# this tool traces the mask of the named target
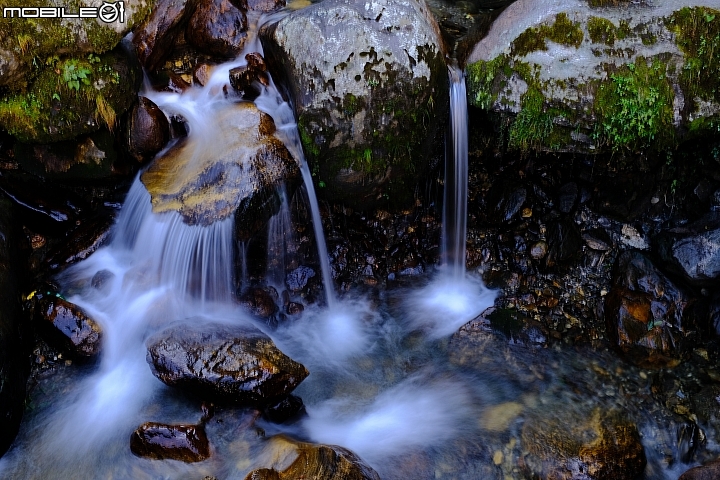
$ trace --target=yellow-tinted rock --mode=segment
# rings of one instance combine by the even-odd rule
[[[299,177],[299,167],[282,142],[273,135],[275,128],[271,118],[249,103],[239,103],[221,107],[213,115],[215,125],[212,129],[200,127],[157,159],[140,178],[151,195],[153,211],[157,213],[176,211],[182,215],[185,223],[207,225],[226,218],[236,212],[240,215],[239,220],[250,220],[266,211],[277,186],[281,183]]]

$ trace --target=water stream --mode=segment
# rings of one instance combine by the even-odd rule
[[[305,162],[291,108],[271,84],[256,101],[257,107],[272,116],[278,133],[300,165],[308,194],[327,305],[306,305],[301,318],[280,325],[276,332],[252,319],[233,301],[233,217],[205,226],[188,226],[177,213],[153,214],[149,194],[137,178],[114,228],[112,242],[69,270],[60,279],[67,295],[101,324],[105,333],[102,357],[98,365],[61,366],[32,393],[31,404],[15,446],[0,460],[0,478],[198,478],[243,479],[254,468],[273,466],[272,435],[283,434],[307,441],[347,446],[379,471],[383,479],[467,478],[501,478],[502,461],[516,462],[523,452],[512,440],[521,437],[522,420],[549,410],[587,417],[594,407],[621,408],[630,414],[643,432],[650,463],[648,478],[678,478],[656,453],[670,442],[656,435],[659,415],[642,404],[642,399],[614,394],[623,388],[637,391],[648,387],[643,371],[623,365],[622,372],[603,376],[592,366],[603,365],[602,371],[619,372],[618,361],[610,354],[523,346],[477,325],[474,333],[450,336],[493,304],[496,295],[465,269],[466,200],[467,201],[467,109],[462,71],[450,70],[454,154],[446,179],[445,264],[411,285],[395,286],[369,295],[350,294],[337,298],[334,289],[312,176]],[[294,392],[305,400],[307,416],[290,426],[256,421],[253,409],[219,408],[216,418],[207,424],[213,454],[211,459],[194,465],[134,457],[129,450],[129,435],[143,421],[196,423],[201,415],[197,401],[179,394],[153,377],[145,360],[144,338],[176,320],[250,323],[265,330],[286,354],[303,363],[312,374]],[[168,114],[182,115],[188,121],[189,135],[212,138],[213,109],[230,101],[223,93],[230,69],[245,63],[244,57],[216,68],[206,88],[192,88],[183,93],[144,92]],[[268,236],[282,239],[288,228],[287,210],[268,227],[278,232]],[[280,285],[285,266],[279,266],[270,281]],[[247,51],[262,51],[258,40],[248,41]],[[600,395],[596,385],[606,386]],[[251,425],[263,427],[263,435]]]

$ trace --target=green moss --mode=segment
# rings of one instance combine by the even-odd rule
[[[587,26],[590,38],[593,43],[603,43],[610,46],[613,46],[617,37],[617,32],[618,28],[608,19],[592,16],[588,21]]]
[[[536,148],[540,147],[550,134],[553,128],[552,116],[544,110],[544,97],[541,91],[535,88],[529,88],[527,92],[521,97],[521,109],[510,129],[509,136],[509,147],[526,151],[532,148]]]
[[[578,23],[572,22],[565,13],[558,13],[556,17],[554,24],[550,26],[544,25],[527,29],[514,40],[511,47],[512,54],[516,56],[524,56],[534,51],[547,50],[546,38],[558,44],[574,46],[579,47],[584,38],[584,34]]]
[[[673,139],[673,105],[674,93],[667,75],[667,66],[658,60],[650,62],[640,56],[634,64],[629,64],[608,72],[608,79],[599,84],[596,92],[594,109],[598,117],[594,134],[595,140],[602,144],[609,145],[614,151],[647,148],[659,149],[671,143]]]
[[[617,40],[623,40],[627,38],[631,38],[635,36],[627,20],[620,20],[619,25],[617,32]]]
[[[467,81],[469,96],[468,94],[470,104],[483,109],[488,110],[497,99],[497,95],[492,92],[501,90],[504,85],[496,85],[496,82],[502,81],[500,74],[508,65],[508,59],[506,55],[501,55],[490,61],[478,61],[467,66]],[[501,88],[494,88],[497,86]]]
[[[27,92],[12,94],[0,100],[0,126],[22,141],[44,143],[69,139],[83,133],[95,131],[104,123],[112,129],[116,116],[124,111],[131,103],[139,80],[139,74],[120,60],[115,54],[109,53],[100,57],[93,55],[83,58],[70,58],[62,60],[54,60],[42,68]]]
[[[666,20],[666,26],[675,33],[678,46],[684,53],[686,62],[680,75],[681,86],[686,95],[691,101],[697,97],[710,101],[720,102],[720,11],[713,9],[700,7],[690,8],[686,7],[676,12]]]

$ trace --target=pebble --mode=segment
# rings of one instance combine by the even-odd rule
[[[494,454],[493,459],[494,464],[498,466],[502,464],[503,460],[503,454],[501,451],[497,450]]]

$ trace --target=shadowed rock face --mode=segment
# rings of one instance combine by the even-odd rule
[[[277,452],[290,453],[294,450],[297,457],[288,467],[280,471],[273,468],[265,468],[252,471],[246,476],[244,480],[295,480],[304,478],[318,480],[380,480],[379,475],[352,452],[342,447],[327,445],[315,445],[291,442],[281,437],[275,437],[272,441]]]
[[[96,355],[100,352],[102,337],[102,332],[100,327],[94,320],[90,318],[77,306],[60,298],[50,295],[46,295],[38,301],[41,329],[48,341],[55,344],[60,348],[70,353],[74,356],[85,357],[91,357]]]
[[[241,404],[262,405],[277,401],[287,396],[309,373],[305,367],[289,358],[276,347],[270,338],[255,328],[220,325],[192,325],[182,324],[168,328],[148,340],[147,360],[155,376],[168,385],[180,387],[205,397]]]
[[[130,444],[131,451],[138,456],[155,459],[170,459],[188,462],[197,462],[209,458],[210,454],[209,442],[203,425],[167,425],[151,422],[147,422],[142,425],[131,435]]]
[[[276,189],[283,182],[291,183],[299,177],[299,167],[286,148],[273,134],[275,127],[271,117],[259,111],[252,103],[239,103],[221,107],[215,114],[215,125],[212,129],[199,127],[200,132],[192,132],[154,162],[140,178],[152,196],[153,211],[157,213],[176,211],[181,214],[187,224],[209,225],[237,212],[237,221],[246,224],[256,221],[258,217],[270,214]]]

